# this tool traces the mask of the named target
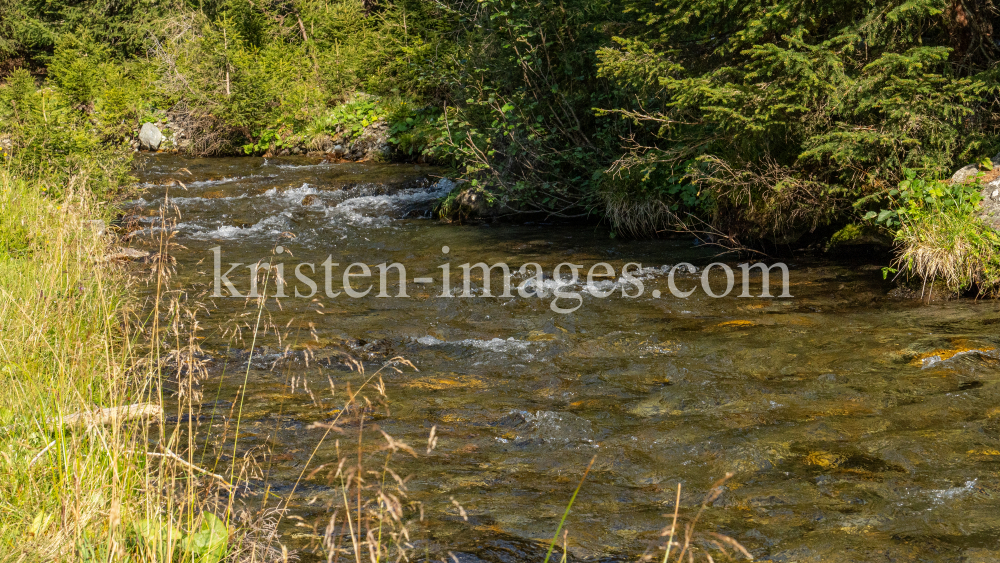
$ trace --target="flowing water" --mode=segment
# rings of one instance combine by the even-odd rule
[[[683,484],[682,512],[691,512],[715,480],[733,471],[724,493],[705,514],[699,527],[736,537],[760,559],[779,561],[985,561],[1000,557],[1000,345],[1000,309],[996,302],[966,300],[929,304],[888,298],[879,259],[828,260],[804,257],[791,262],[790,298],[738,298],[737,293],[716,300],[699,291],[684,300],[669,295],[665,265],[688,262],[702,268],[714,260],[712,251],[684,239],[639,242],[613,239],[603,227],[552,224],[454,225],[429,219],[429,208],[453,186],[432,169],[410,165],[333,164],[304,159],[186,159],[159,155],[143,160],[141,197],[131,202],[143,231],[133,240],[139,248],[157,237],[156,216],[166,197],[178,213],[173,253],[178,262],[170,285],[206,302],[201,318],[210,376],[204,383],[199,421],[219,427],[243,411],[237,453],[270,451],[250,489],[286,497],[301,474],[331,461],[357,439],[357,424],[320,441],[350,385],[356,390],[363,378],[344,367],[347,356],[362,361],[369,375],[391,357],[403,356],[418,368],[383,371],[387,400],[370,410],[366,440],[372,450],[385,441],[369,424],[418,449],[419,459],[399,452],[392,460],[398,475],[410,475],[409,498],[423,503],[428,532],[414,539],[420,553],[440,558],[451,551],[460,562],[540,560],[571,495],[593,455],[597,457],[567,521],[570,556],[586,559],[635,559],[668,523],[678,483]],[[551,310],[552,298],[441,298],[441,264],[450,264],[453,292],[461,292],[460,263],[540,263],[550,277],[555,264],[642,263],[643,296],[621,297],[621,280],[603,279],[603,288],[617,291],[605,299],[583,291],[581,308],[566,315]],[[283,262],[291,296],[294,264],[334,259],[334,290],[347,263],[372,265],[373,279],[354,278],[354,287],[376,286],[365,298],[324,297],[321,276],[316,297],[268,300],[260,324],[281,327],[253,338],[259,311],[252,299],[212,298],[214,247],[221,253],[224,274],[230,263]],[[322,530],[340,494],[322,472],[301,482],[282,526],[286,542],[307,551],[314,523]],[[404,263],[409,297],[398,297],[397,273],[390,269],[389,298],[378,297],[377,263]],[[228,276],[240,292],[249,289],[248,269],[241,267]],[[439,438],[435,453],[423,455],[433,426]],[[692,287],[699,276],[686,274],[677,284]],[[432,285],[408,281],[423,276],[435,278]],[[720,269],[712,279],[724,288]],[[481,276],[471,288],[482,293]]]

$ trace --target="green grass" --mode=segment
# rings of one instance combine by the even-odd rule
[[[67,415],[136,402],[137,382],[128,369],[129,354],[121,323],[125,310],[123,278],[99,262],[105,243],[89,219],[94,216],[94,202],[72,195],[59,202],[43,196],[39,186],[0,171],[0,392],[3,399],[0,410],[0,550],[20,560],[79,560],[91,552],[121,549],[126,543],[123,523],[152,516],[156,509],[150,502],[143,456],[134,453],[144,451],[144,427],[122,423],[92,428],[71,428],[63,420]]]
[[[1000,288],[1000,234],[971,213],[941,211],[937,213],[924,214],[904,221],[896,236],[898,247],[898,267],[918,276],[933,285],[935,281],[943,282],[946,288],[953,293],[974,288],[980,295],[996,295]]]
[[[230,547],[230,527],[205,509],[199,471],[182,459],[147,455],[152,437],[165,442],[152,431],[162,410],[156,396],[149,391],[155,373],[140,362],[134,346],[138,332],[129,330],[134,311],[129,298],[128,277],[105,259],[109,244],[95,220],[98,207],[90,196],[69,194],[57,200],[45,195],[38,185],[0,169],[0,447],[0,551],[8,561],[191,561],[214,563],[226,556],[233,558],[247,546]],[[111,408],[145,404],[143,417],[109,417]]]

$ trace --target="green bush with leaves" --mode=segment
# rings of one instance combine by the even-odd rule
[[[896,187],[887,192],[889,207],[878,212],[870,211],[862,218],[867,221],[872,221],[891,230],[899,229],[906,221],[920,221],[929,215],[946,214],[965,217],[970,217],[976,214],[982,200],[981,191],[982,185],[978,182],[954,182],[937,179],[928,179],[917,176],[917,171],[910,169],[904,169],[904,180]]]
[[[366,98],[362,97],[334,107],[314,119],[307,127],[307,131],[311,136],[322,135],[341,135],[346,140],[356,137],[366,128],[386,117],[386,112],[379,101],[374,98]]]

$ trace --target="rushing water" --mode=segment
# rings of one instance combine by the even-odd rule
[[[736,537],[759,558],[781,561],[986,561],[1000,556],[1000,435],[1000,312],[996,303],[965,300],[931,304],[890,299],[877,260],[834,261],[806,258],[791,262],[791,299],[725,297],[713,300],[700,291],[685,300],[669,296],[664,266],[688,261],[701,268],[718,258],[686,239],[640,242],[612,239],[603,227],[537,224],[451,225],[428,219],[428,210],[452,185],[433,176],[435,170],[411,165],[331,164],[302,159],[183,159],[161,155],[144,160],[141,197],[132,202],[143,230],[134,244],[148,244],[166,195],[177,212],[174,286],[206,301],[202,346],[211,356],[200,416],[217,426],[242,407],[239,453],[261,445],[271,450],[266,487],[285,496],[302,471],[337,459],[335,439],[356,441],[357,427],[324,442],[308,461],[325,430],[312,424],[332,420],[346,383],[362,381],[338,360],[346,355],[362,360],[369,374],[390,357],[403,356],[420,370],[384,371],[388,407],[372,410],[373,424],[424,453],[431,426],[437,426],[438,448],[432,456],[395,456],[397,474],[412,474],[409,497],[424,504],[432,535],[420,550],[439,557],[451,550],[460,561],[542,559],[538,541],[550,539],[573,490],[594,454],[598,456],[568,519],[570,553],[582,559],[635,557],[668,523],[678,482],[683,484],[682,508],[692,510],[716,479],[733,471],[725,493],[705,514],[701,527]],[[340,273],[348,263],[403,262],[409,277],[435,277],[433,285],[408,284],[409,298],[378,298],[378,280],[368,297],[269,300],[264,315],[285,337],[280,343],[272,331],[253,341],[256,307],[244,299],[211,298],[214,247],[220,247],[224,263],[284,261],[291,294],[296,263],[339,262],[334,289],[340,289]],[[442,298],[439,265],[451,263],[454,292],[461,291],[459,263],[540,263],[550,275],[555,264],[642,263],[645,292],[639,298],[582,296],[583,306],[568,315],[553,312],[550,298]],[[306,546],[314,521],[323,527],[339,492],[318,477],[300,484],[283,529],[292,546]],[[280,351],[312,348],[310,365],[300,355],[274,365]],[[246,268],[228,276],[241,292],[248,288]],[[246,377],[248,391],[242,406],[232,403]],[[451,499],[465,507],[469,521],[461,519]],[[341,395],[329,400],[331,382]],[[247,350],[256,354],[247,371]],[[394,272],[388,290],[397,293]]]

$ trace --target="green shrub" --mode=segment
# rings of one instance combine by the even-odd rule
[[[10,77],[7,84],[0,88],[0,134],[5,134],[12,144],[11,155],[6,159],[5,166],[27,177],[46,178],[47,182],[38,185],[40,190],[52,192],[87,189],[98,194],[105,194],[125,184],[128,177],[131,155],[126,146],[106,140],[102,132],[84,111],[74,105],[75,99],[69,98],[55,84],[37,87],[32,76],[26,70],[16,70]]]

